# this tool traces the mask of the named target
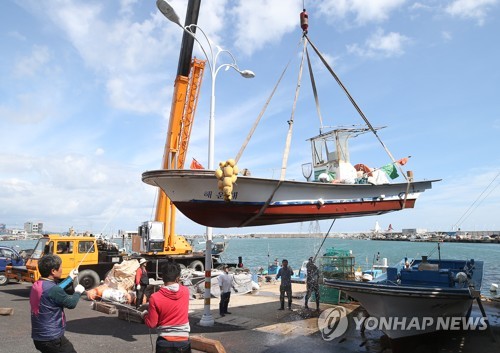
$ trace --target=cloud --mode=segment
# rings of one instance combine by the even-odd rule
[[[498,0],[455,0],[449,5],[445,8],[445,12],[452,16],[467,19],[472,19],[477,20],[478,25],[481,26],[483,25],[490,9],[494,6],[498,4]]]
[[[108,91],[111,105],[119,109],[142,113],[158,111],[158,106],[162,103],[164,91],[156,89],[167,82],[168,71],[165,67],[174,67],[178,57],[171,52],[178,53],[178,46],[182,32],[174,25],[170,25],[153,6],[150,13],[135,21],[131,19],[133,6],[139,6],[140,2],[129,0],[122,0],[118,9],[111,9],[119,14],[112,19],[108,17],[109,7],[116,5],[115,3],[88,2],[62,2],[32,3],[24,8],[38,16],[43,15],[44,21],[48,19],[76,50],[86,66],[103,80]],[[38,62],[43,63],[43,51],[38,50]],[[22,65],[21,67],[32,67],[32,65]]]
[[[355,25],[361,26],[372,22],[379,23],[388,19],[391,12],[396,10],[402,6],[405,2],[405,0],[380,0],[376,1],[356,0],[327,0],[322,2],[318,5],[320,10],[325,17],[332,21],[342,20],[346,23],[354,22]]]
[[[285,7],[282,1],[270,0],[253,0],[251,1],[240,1],[238,5],[231,11],[236,17],[236,39],[235,44],[237,49],[244,54],[249,55],[262,48],[267,44],[278,43],[284,34],[293,31],[298,31],[298,15],[302,9],[302,2],[298,0],[288,1]]]
[[[347,46],[348,52],[364,57],[392,57],[404,54],[404,46],[410,42],[409,38],[399,33],[393,32],[386,34],[384,32],[380,27],[365,41],[364,47],[357,44],[352,44]]]
[[[445,40],[443,41],[451,41],[453,38],[452,33],[451,33],[448,31],[442,31],[441,33],[441,37]]]
[[[33,76],[39,71],[43,69],[46,64],[50,61],[51,55],[49,49],[45,46],[34,45],[32,51],[30,55],[19,60],[16,64],[13,70],[16,77]]]
[[[10,31],[7,33],[9,37],[16,39],[20,41],[26,41],[26,37],[17,31]]]

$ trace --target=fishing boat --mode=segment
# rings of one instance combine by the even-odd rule
[[[144,172],[142,176],[143,182],[161,188],[181,212],[191,220],[205,226],[225,228],[258,226],[385,214],[414,207],[417,199],[421,193],[432,188],[433,180],[413,181],[413,171],[404,172],[401,168],[409,158],[395,159],[376,133],[384,127],[373,127],[350,94],[305,31],[302,35],[303,47],[295,98],[291,118],[287,115],[288,130],[280,177],[276,179],[252,176],[247,173],[239,176],[235,163],[239,162],[241,156],[274,93],[268,99],[236,157],[230,160],[217,171],[197,169],[189,170],[156,170]],[[310,138],[312,161],[301,166],[306,181],[289,180],[285,177],[289,153],[296,105],[300,89],[303,68],[306,60],[309,66],[309,72],[320,123],[320,134]],[[324,126],[319,108],[317,92],[308,50],[309,44],[326,68],[330,72],[364,121],[365,125],[338,126],[334,128]],[[363,163],[352,164],[349,152],[349,140],[369,132],[373,133],[390,157],[390,163],[378,168],[371,168]],[[386,175],[396,179],[398,169],[403,172],[404,182],[390,183]],[[287,69],[287,65],[277,84]]]
[[[379,215],[408,208],[413,208],[419,195],[426,190],[431,189],[433,181],[425,181],[379,185],[363,184],[340,184],[269,179],[247,176],[240,176],[234,188],[232,202],[224,201],[223,193],[218,189],[218,182],[214,175],[214,171],[206,170],[157,170],[143,173],[142,180],[146,183],[160,187],[184,215],[195,222],[205,226],[226,228],[231,227],[240,227],[257,226],[340,218],[346,218],[373,215]]]
[[[470,311],[474,300],[479,298],[483,272],[483,261],[467,260],[448,260],[434,259],[430,260],[425,256],[420,259],[405,259],[395,267],[388,267],[385,275],[378,277],[369,282],[358,282],[324,278],[325,285],[342,291],[359,302],[371,317],[376,319],[378,323],[377,328],[382,330],[390,339],[396,339],[429,333],[448,328],[454,323],[458,322],[463,325],[463,320],[469,320]]]

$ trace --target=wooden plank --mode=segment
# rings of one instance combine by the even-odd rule
[[[226,353],[225,349],[220,341],[211,339],[201,336],[190,336],[191,346],[192,349],[202,352],[213,353]]]
[[[114,305],[101,302],[98,302],[94,301],[92,307],[93,311],[94,310],[108,314],[115,314],[117,313],[117,309]]]
[[[118,312],[118,317],[119,319],[131,322],[143,323],[144,322],[140,314],[140,313],[130,310],[124,309],[120,309],[119,307]]]
[[[0,308],[0,315],[9,316],[14,314],[14,309],[12,308]]]

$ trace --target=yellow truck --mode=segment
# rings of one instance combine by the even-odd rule
[[[71,270],[78,267],[79,272],[78,279],[78,283],[84,286],[86,290],[96,287],[116,263],[120,263],[123,259],[116,244],[90,236],[64,236],[57,234],[50,234],[40,238],[31,256],[26,262],[25,266],[7,266],[5,272],[6,278],[33,283],[40,278],[40,274],[38,270],[38,261],[44,254],[57,254],[62,260],[62,278],[68,277]]]

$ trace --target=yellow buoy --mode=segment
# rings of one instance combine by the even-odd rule
[[[223,185],[224,187],[228,186],[232,186],[233,182],[232,184],[232,177],[224,177],[223,180]]]
[[[225,177],[231,177],[233,174],[233,168],[230,166],[226,166],[225,168],[224,166],[223,172]]]

